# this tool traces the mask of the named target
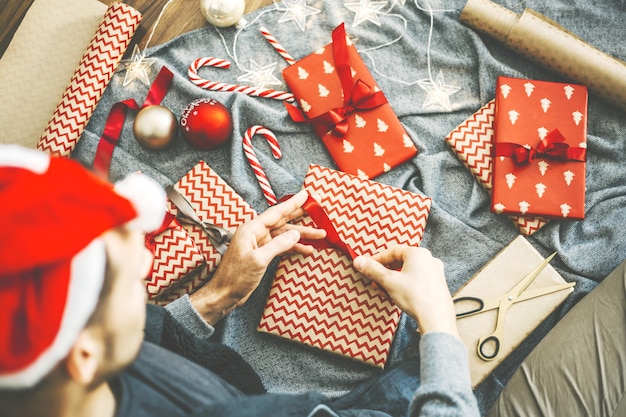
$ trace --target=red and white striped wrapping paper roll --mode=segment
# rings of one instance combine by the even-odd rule
[[[37,148],[53,155],[67,157],[76,145],[96,106],[109,83],[121,58],[124,54],[143,16],[137,10],[123,3],[114,3],[107,10],[102,21],[84,54],[69,84],[38,143]]]

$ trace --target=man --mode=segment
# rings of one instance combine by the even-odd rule
[[[457,334],[454,311],[441,263],[423,248],[394,247],[371,258],[357,257],[353,263],[358,270],[384,288],[394,301],[420,325],[421,371],[413,361],[388,371],[343,397],[331,400],[313,392],[296,395],[266,394],[257,375],[236,352],[207,340],[214,324],[249,298],[273,258],[289,252],[310,253],[313,249],[298,242],[300,238],[319,239],[326,235],[322,230],[292,225],[288,222],[304,214],[301,207],[307,197],[304,191],[274,207],[238,229],[213,278],[204,287],[164,308],[149,308],[146,322],[144,278],[153,260],[144,243],[144,233],[154,229],[161,223],[164,204],[164,190],[146,177],[137,174],[111,187],[73,161],[14,146],[0,146],[0,199],[3,224],[0,239],[0,416],[31,416],[213,416],[291,415],[300,416],[371,415],[478,415],[477,406],[470,388],[467,354]],[[143,341],[144,327],[149,341]]]

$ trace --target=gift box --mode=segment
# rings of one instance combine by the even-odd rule
[[[477,314],[457,318],[457,327],[461,338],[468,350],[471,380],[474,388],[496,369],[524,340],[531,333],[557,308],[561,305],[572,292],[574,283],[567,283],[563,278],[549,263],[530,284],[525,291],[530,294],[537,290],[539,295],[515,303],[509,308],[504,317],[505,323],[504,330],[500,337],[499,354],[492,360],[484,360],[478,353],[478,344],[480,339],[493,333],[498,319],[498,308],[481,311]],[[484,301],[504,295],[510,290],[529,272],[545,259],[523,236],[518,236],[481,269],[460,289],[452,297],[457,300],[461,297],[476,297]],[[456,312],[464,311],[466,306],[460,303],[455,303]],[[474,308],[479,306],[474,303]]]
[[[320,138],[339,169],[362,178],[373,178],[414,157],[417,153],[417,149],[357,52],[346,35],[343,23],[333,31],[332,38],[333,42],[314,53],[305,57],[284,69],[283,77],[297,101],[299,108],[289,104],[285,104],[294,121],[310,123],[314,131]]]
[[[279,263],[258,330],[332,352],[379,367],[384,366],[401,313],[400,309],[392,303],[383,291],[375,286],[353,268],[351,257],[333,248],[322,248],[307,256],[297,254],[283,258]],[[388,247],[399,244],[418,246],[423,236],[431,206],[431,198],[316,165],[311,165],[304,182],[304,187],[319,203],[340,240],[357,254],[372,255]],[[306,215],[299,223],[322,227]]]
[[[175,290],[196,274],[200,273],[205,264],[205,257],[192,238],[177,220],[174,215],[168,212],[161,228],[146,236],[146,245],[152,251],[154,258],[153,267],[146,280],[146,287],[150,303],[159,304]]]
[[[587,111],[587,87],[579,85],[503,77],[499,77],[497,83],[494,134],[493,187],[491,208],[493,212],[521,215],[534,215],[556,218],[584,219],[585,192]]]
[[[495,99],[487,103],[471,116],[453,130],[444,140],[448,144],[480,184],[491,194],[493,177],[493,165],[492,154],[494,135]],[[521,234],[529,236],[548,223],[548,218],[537,216],[529,216],[509,215],[509,217]]]
[[[226,243],[218,244],[212,232],[219,230],[232,234],[238,226],[252,219],[257,214],[206,162],[200,161],[172,187],[174,194],[188,202],[188,209],[193,210],[194,216],[200,221],[195,222],[183,213],[180,202],[172,200],[172,190],[168,190],[168,212],[179,220],[179,227],[170,227],[161,234],[155,237],[154,241],[161,241],[167,246],[155,255],[152,276],[158,277],[168,273],[168,279],[159,281],[158,285],[147,285],[151,301],[157,304],[167,304],[183,295],[192,293],[210,278],[221,260],[223,249]],[[203,258],[203,264],[198,269],[190,266],[197,260],[196,251],[200,252]],[[191,239],[193,246],[188,242],[180,232],[184,232]],[[178,239],[168,240],[168,236],[178,233]]]

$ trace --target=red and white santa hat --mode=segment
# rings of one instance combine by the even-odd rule
[[[98,301],[105,273],[106,255],[101,235],[109,230],[123,225],[146,232],[157,229],[163,220],[165,205],[165,193],[161,186],[145,175],[133,174],[114,186],[101,179],[71,159],[50,157],[45,153],[15,145],[0,145],[0,214],[2,226],[0,230],[0,389],[17,389],[31,387],[43,378],[69,351],[80,331],[84,328]]]

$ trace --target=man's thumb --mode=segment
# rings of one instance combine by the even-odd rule
[[[380,282],[384,279],[387,269],[381,264],[375,260],[365,256],[357,256],[353,262],[355,269],[364,275],[368,278],[382,285],[384,283]]]

